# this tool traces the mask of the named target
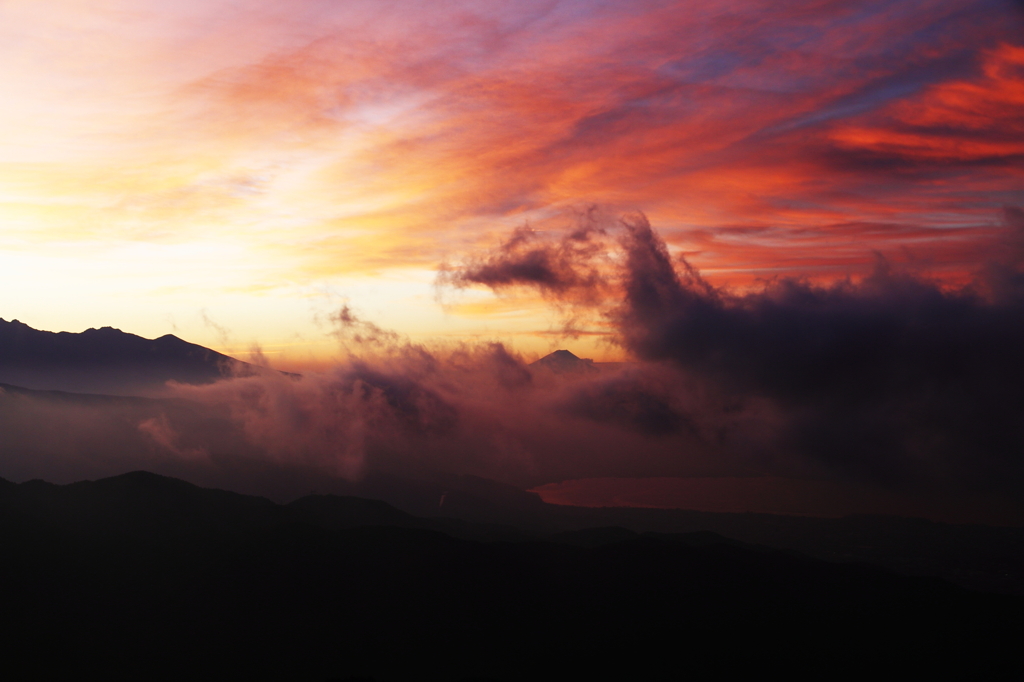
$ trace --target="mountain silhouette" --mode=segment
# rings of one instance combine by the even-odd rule
[[[470,540],[431,527],[438,520],[414,517],[380,502],[318,494],[283,506],[261,498],[203,488],[145,471],[66,485],[0,482],[0,578],[6,586],[5,621],[16,626],[0,643],[5,669],[18,679],[100,675],[105,679],[419,679],[652,679],[677,668],[701,676],[780,669],[794,673],[946,670],[988,674],[1022,668],[1016,653],[1022,598],[971,592],[938,580],[903,577],[877,568],[820,561],[794,553],[730,541],[714,533],[658,534],[607,528],[511,542]]]
[[[937,577],[968,588],[1024,596],[1024,527],[942,523],[923,519],[870,515],[824,518],[756,513],[725,513],[690,510],[617,507],[592,508],[544,503],[538,494],[485,478],[442,472],[392,472],[368,470],[356,481],[331,476],[319,468],[261,463],[261,452],[224,408],[177,398],[146,398],[32,390],[0,384],[0,447],[5,475],[18,481],[44,477],[70,481],[100,477],[111,470],[145,468],[210,486],[263,495],[278,501],[293,500],[314,490],[331,496],[306,498],[306,520],[341,528],[350,523],[348,512],[339,511],[340,499],[360,499],[367,518],[386,508],[404,513],[407,523],[381,517],[381,523],[441,531],[466,539],[516,539],[548,537],[556,533],[613,527],[636,533],[678,533],[711,532],[746,543],[796,551],[828,561],[868,563],[907,575]],[[139,424],[167,425],[173,437],[160,443]],[[375,506],[365,500],[387,503],[388,507]]]
[[[579,373],[597,371],[592,359],[582,359],[567,350],[561,349],[553,352],[532,363],[531,366],[540,368],[544,368],[557,373]]]
[[[40,331],[16,320],[8,321],[0,319],[0,382],[33,389],[116,395],[146,395],[158,393],[169,380],[189,384],[207,384],[225,376],[256,372],[259,368],[169,334],[155,339],[147,339],[109,327],[88,330],[78,333]]]

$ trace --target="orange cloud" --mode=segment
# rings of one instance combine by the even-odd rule
[[[1002,206],[1020,204],[1022,17],[999,0],[912,0],[906,3],[761,1],[723,3],[605,2],[453,2],[443,6],[322,1],[238,3],[192,1],[141,9],[128,0],[111,0],[98,9],[71,0],[45,13],[24,2],[5,7],[1,83],[11,102],[0,115],[0,172],[0,214],[9,248],[86,250],[96,258],[128,242],[235,254],[223,268],[172,268],[156,290],[204,291],[203,300],[231,292],[329,288],[338,278],[372,279],[392,270],[428,271],[461,253],[495,245],[505,231],[527,222],[538,230],[560,227],[594,203],[612,215],[643,209],[671,244],[719,284],[794,273],[827,280],[864,270],[877,250],[892,258],[929,263],[940,277],[956,280],[980,263]],[[88,300],[111,300],[95,287]],[[80,280],[56,288],[81,290]]]
[[[1024,157],[1024,47],[1005,43],[981,55],[981,74],[974,80],[958,80],[936,84],[911,100],[900,101],[879,114],[880,122],[873,126],[838,127],[829,137],[843,149],[897,160],[946,164],[986,162],[1007,164],[1011,173],[1018,176],[1024,173],[1014,169]]]

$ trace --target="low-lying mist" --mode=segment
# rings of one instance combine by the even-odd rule
[[[768,281],[758,290],[736,292],[710,285],[684,258],[674,257],[641,214],[616,221],[590,219],[561,235],[518,229],[500,248],[442,268],[437,285],[445,294],[475,285],[513,294],[521,288],[540,292],[564,313],[568,332],[595,320],[614,329],[611,340],[636,360],[608,367],[581,362],[565,368],[532,365],[500,343],[450,345],[414,343],[342,309],[332,319],[346,358],[328,371],[295,376],[268,370],[201,385],[171,383],[167,399],[109,398],[5,388],[0,398],[4,478],[41,478],[62,483],[143,468],[197,482],[285,498],[378,474],[413,477],[444,473],[476,475],[524,488],[572,479],[608,477],[769,477],[864,484],[920,496],[930,490],[991,494],[1020,501],[1024,494],[1024,360],[1024,213],[1007,208],[1002,258],[980,265],[970,286],[952,287],[898,270],[881,258],[870,276],[823,285],[790,279]]]

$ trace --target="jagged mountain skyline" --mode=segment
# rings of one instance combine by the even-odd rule
[[[153,339],[148,339],[110,327],[92,328],[79,333],[41,331],[15,320],[7,321],[0,317],[0,382],[37,390],[51,390],[100,394],[149,396],[164,392],[168,381],[190,384],[207,384],[228,376],[242,375],[256,371],[257,367],[169,334]]]

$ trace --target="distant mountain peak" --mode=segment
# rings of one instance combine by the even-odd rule
[[[583,372],[596,370],[592,359],[588,359],[580,358],[568,350],[562,349],[555,351],[532,363],[532,366],[542,367],[558,373],[567,372]]]

